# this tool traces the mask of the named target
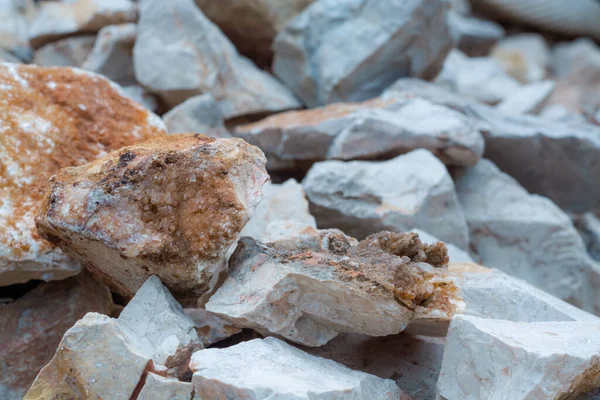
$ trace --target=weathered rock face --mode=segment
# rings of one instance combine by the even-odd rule
[[[459,287],[466,306],[463,314],[485,318],[508,320],[518,322],[573,321],[600,321],[597,317],[567,303],[545,292],[522,280],[504,273],[496,269],[489,269],[472,263],[464,264],[450,262],[448,269],[453,278],[454,283]]]
[[[471,257],[468,252],[459,248],[455,245],[446,242],[446,246],[448,250],[448,255],[451,263],[472,263],[473,261]],[[422,241],[426,243],[432,243],[440,241],[439,239],[428,233],[422,230],[418,229],[411,229],[411,232],[417,233]]]
[[[182,311],[193,321],[198,336],[205,347],[211,345],[241,332],[241,329],[236,327],[229,322],[212,313],[200,308],[187,308]]]
[[[481,56],[486,56],[494,45],[505,35],[505,31],[502,26],[490,21],[480,19],[467,16],[452,10],[448,14],[449,23],[453,34],[456,38],[457,46],[459,50],[472,57]]]
[[[440,0],[381,1],[373,0],[326,0],[314,2],[291,21],[275,39],[273,71],[307,104],[312,107],[340,101],[362,101],[377,96],[396,79],[403,76],[415,76],[427,79],[434,77],[441,68],[444,58],[454,44],[446,18],[447,4]]]
[[[28,49],[27,26],[27,19],[28,15],[32,10],[29,3],[24,1],[19,2],[11,0],[0,0],[0,20],[3,22],[0,26],[0,49],[5,49],[14,52],[22,51]]]
[[[39,12],[29,28],[29,39],[32,46],[37,47],[60,38],[83,33],[96,32],[104,26],[129,22],[134,22],[137,16],[137,9],[134,2],[127,0],[61,0],[41,2],[39,6]]]
[[[193,385],[189,382],[183,382],[170,378],[166,378],[154,373],[150,372],[146,375],[144,384],[137,398],[139,400],[155,400],[159,399],[172,400],[187,400],[196,399],[196,397],[192,397],[193,393]]]
[[[338,231],[331,230],[300,238],[295,242],[262,244],[243,237],[230,262],[229,276],[206,305],[206,309],[217,314],[241,327],[250,327],[266,335],[278,335],[298,343],[310,346],[323,345],[341,332],[363,333],[374,336],[383,336],[403,331],[411,320],[426,319],[435,323],[447,320],[462,304],[451,281],[447,280],[443,270],[435,270],[448,262],[447,251],[442,242],[429,245],[421,243],[417,234],[382,232],[371,236],[356,245]]]
[[[524,399],[575,399],[578,395],[600,386],[600,322],[549,322],[523,323],[464,316],[456,316],[451,323],[438,384],[438,395],[445,400],[472,400],[486,398],[519,400]]]
[[[236,399],[244,396],[254,399],[279,398],[284,399],[305,399],[366,400],[377,399],[406,400],[410,399],[392,381],[349,369],[335,362],[310,355],[276,338],[250,340],[225,349],[207,349],[196,352],[193,356],[190,366],[194,373],[192,382],[199,398],[229,398]]]
[[[240,236],[248,236],[265,243],[279,239],[276,230],[286,236],[287,230],[278,230],[276,226],[281,226],[282,223],[289,221],[308,228],[316,228],[315,218],[309,212],[309,207],[304,190],[300,184],[293,179],[291,179],[282,184],[276,184],[268,183],[263,186],[263,199],[255,211],[251,219],[241,232]]]
[[[547,99],[551,96],[555,86],[555,81],[547,80],[545,81],[536,82],[524,85],[505,98],[496,108],[500,111],[509,114],[536,114],[540,112]]]
[[[301,166],[328,159],[351,160],[355,159],[390,158],[420,148],[428,149],[448,165],[466,166],[475,164],[483,152],[484,144],[480,126],[451,108],[438,105],[422,99],[397,99],[391,91],[380,98],[358,103],[339,103],[312,110],[292,111],[271,116],[259,122],[240,126],[235,130],[235,135],[241,137],[264,150],[269,160],[269,168],[277,170]]]
[[[134,49],[135,74],[138,81],[150,90],[161,96],[168,106],[172,107],[195,95],[211,93],[218,102],[225,118],[231,118],[255,113],[272,112],[299,107],[299,103],[285,86],[265,72],[259,69],[247,59],[239,55],[233,45],[227,38],[196,6],[192,0],[172,0],[166,10],[162,0],[141,0],[138,36]]]
[[[574,223],[582,238],[586,246],[591,257],[600,262],[600,218],[595,214],[591,212],[575,217]]]
[[[414,228],[422,229],[443,241],[455,244],[461,248],[466,249],[469,243],[468,230],[464,216],[457,199],[452,180],[444,165],[427,150],[416,150],[412,152],[385,162],[372,162],[356,161],[350,162],[328,161],[315,164],[304,179],[303,184],[310,202],[310,210],[315,217],[320,228],[338,228],[355,237],[362,238],[381,230],[389,230],[398,232],[407,231]],[[439,220],[444,220],[444,224],[440,224]]]
[[[260,0],[251,1],[239,0],[229,0],[217,2],[209,0],[194,0],[207,17],[215,23],[228,37],[234,44],[241,54],[250,58],[261,67],[270,67],[273,56],[271,46],[276,34],[282,30],[288,21],[314,1],[312,0],[290,0],[286,1]]]
[[[0,211],[0,286],[36,279],[51,280],[64,278],[80,272],[80,264],[64,255],[60,249],[39,237],[35,227],[34,214],[48,186],[47,180],[61,168],[85,163],[118,148],[164,134],[164,129],[160,118],[124,97],[118,87],[100,76],[82,71],[66,68],[44,68],[33,66],[20,66],[13,64],[0,64],[0,157]]]
[[[93,35],[85,35],[83,36],[71,37],[59,40],[45,45],[36,51],[33,59],[33,63],[40,66],[46,66],[79,67],[86,59],[94,46],[97,38]]]
[[[31,385],[40,369],[50,361],[64,333],[87,312],[110,313],[112,304],[110,293],[106,287],[93,279],[84,272],[76,277],[58,282],[44,283],[14,302],[0,307],[0,341],[2,345],[0,349],[1,368],[4,371],[0,377],[0,397],[4,400],[20,400]]]
[[[135,84],[135,79],[133,67],[133,47],[136,39],[137,31],[137,25],[133,23],[114,25],[106,26],[99,31],[95,44],[89,55],[81,66],[84,69],[101,74],[114,81],[122,85],[131,85]]]
[[[163,117],[168,133],[174,134],[175,133],[198,132],[211,137],[229,137],[231,136],[225,127],[223,116],[218,103],[211,94],[207,93],[199,96],[195,96],[188,99],[167,112]]]
[[[541,34],[527,33],[512,35],[501,40],[491,53],[492,57],[501,64],[505,71],[514,78],[523,83],[534,82],[544,79],[550,66],[550,49],[545,39]]]
[[[470,229],[472,249],[477,252],[486,266],[495,267],[529,282],[566,301],[596,314],[600,314],[600,303],[596,295],[600,282],[600,267],[590,258],[580,237],[573,226],[569,217],[548,199],[535,195],[531,195],[509,176],[499,171],[497,167],[487,160],[482,160],[478,164],[455,177],[457,193]]]
[[[239,139],[215,139],[196,134],[169,135],[134,146],[123,148],[84,166],[64,169],[54,176],[38,213],[37,223],[40,234],[82,259],[88,269],[102,278],[110,288],[130,298],[150,275],[157,275],[179,301],[189,306],[211,287],[224,266],[224,257],[228,249],[236,240],[261,198],[261,186],[269,178],[264,168],[265,160],[260,150]]]

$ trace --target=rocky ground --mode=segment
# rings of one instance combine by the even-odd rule
[[[600,400],[600,46],[600,1],[594,0],[451,0],[0,0],[0,400],[191,400],[334,400]]]

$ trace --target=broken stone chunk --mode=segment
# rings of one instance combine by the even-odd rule
[[[506,97],[497,107],[498,110],[508,114],[536,114],[540,112],[547,99],[550,97],[555,87],[554,81],[548,80],[524,85],[511,94]]]
[[[149,93],[139,85],[132,85],[123,87],[123,94],[130,99],[144,106],[145,108],[154,112],[158,110],[159,106],[157,98]]]
[[[86,272],[75,277],[57,282],[44,283],[22,297],[11,303],[0,307],[0,344],[0,357],[4,371],[0,376],[0,397],[4,400],[21,400],[39,372],[52,358],[55,350],[64,334],[74,323],[88,312],[111,313],[112,301],[109,290],[102,284],[96,281]]]
[[[444,165],[427,150],[416,150],[405,155],[383,162],[354,161],[350,162],[330,161],[316,163],[308,173],[303,182],[310,204],[310,211],[315,217],[320,228],[338,228],[350,235],[361,239],[373,233],[383,230],[399,232],[408,231],[415,228],[422,229],[443,241],[452,243],[463,249],[468,248],[469,239],[467,224],[457,199],[453,182]]]
[[[523,33],[503,38],[493,50],[491,56],[500,63],[506,72],[514,78],[523,83],[534,82],[542,80],[546,77],[550,64],[550,49],[545,38],[541,34],[529,33]]]
[[[0,128],[1,134],[0,153],[0,286],[23,282],[33,279],[49,280],[62,279],[78,273],[81,267],[78,262],[66,256],[59,248],[40,238],[35,227],[34,214],[48,186],[48,178],[64,167],[83,164],[105,154],[109,151],[165,134],[161,119],[122,95],[120,88],[101,76],[80,70],[67,68],[45,68],[34,66],[0,63]]]
[[[472,57],[488,55],[492,47],[505,35],[505,31],[503,27],[491,21],[475,18],[461,14],[452,10],[448,13],[449,23],[458,44],[458,49]]]
[[[456,174],[455,179],[457,193],[470,229],[471,247],[479,256],[485,265],[496,268],[522,279],[566,301],[595,314],[600,314],[600,301],[596,294],[600,286],[600,266],[589,257],[582,240],[568,216],[547,198],[530,194],[513,179],[499,170],[494,164],[487,160],[482,160],[474,167]]]
[[[438,394],[442,400],[458,400],[492,398],[517,400],[534,399],[571,399],[600,386],[600,322],[547,322],[525,323],[480,318],[469,316],[456,316],[451,322],[438,383]]]
[[[196,352],[193,356],[190,366],[194,373],[192,381],[197,394],[201,398],[239,399],[243,398],[262,399],[272,398],[291,399],[307,399],[371,400],[375,399],[410,400],[393,381],[350,369],[333,361],[313,356],[275,338],[267,338],[248,341],[223,349],[207,349]]]
[[[212,137],[231,137],[224,125],[224,120],[218,103],[210,93],[201,95],[192,97],[167,112],[163,117],[168,133],[174,134],[175,133],[197,132]]]
[[[185,305],[191,305],[215,283],[224,267],[224,257],[251,215],[261,198],[261,186],[268,178],[264,166],[266,161],[260,150],[239,139],[215,139],[197,134],[164,136],[139,145],[122,148],[84,166],[64,169],[54,176],[37,217],[38,232],[46,238],[82,260],[88,269],[99,276],[116,292],[130,298],[151,274],[158,276],[176,298]]]
[[[314,107],[336,102],[362,101],[380,95],[386,87],[402,76],[414,76],[429,79],[435,77],[453,44],[453,40],[447,20],[447,4],[439,0],[382,1],[376,0],[357,1],[353,0],[327,0],[314,2],[289,22],[276,37],[273,45],[274,53],[273,69],[276,75],[308,105]]]
[[[183,382],[170,378],[166,378],[151,372],[149,372],[146,377],[142,388],[136,400],[191,400],[197,397],[192,397],[193,393],[193,385],[189,382]]]
[[[448,254],[449,258],[452,263],[460,263],[465,262],[467,263],[474,262],[468,252],[459,248],[455,245],[446,242],[446,246],[448,250]],[[411,232],[418,234],[420,239],[426,243],[434,243],[440,241],[439,239],[428,233],[422,230],[418,229],[411,229]]]
[[[29,45],[27,35],[28,23],[27,19],[33,10],[30,3],[24,1],[2,0],[0,3],[0,21],[3,21],[0,25],[0,48],[15,54],[19,52],[28,52]]]
[[[198,336],[205,347],[211,345],[241,332],[241,329],[236,327],[227,321],[212,313],[200,308],[187,308],[182,311],[193,321]]]
[[[32,47],[39,47],[47,43],[63,37],[84,33],[93,33],[108,25],[130,22],[134,22],[137,16],[137,8],[135,3],[129,0],[61,0],[39,2],[39,11],[29,29],[29,37]]]
[[[307,346],[321,346],[341,332],[363,333],[374,336],[383,336],[400,332],[414,319],[425,319],[433,324],[446,320],[463,305],[456,294],[454,285],[446,279],[444,270],[435,269],[448,263],[447,250],[443,243],[423,244],[415,233],[381,232],[371,236],[356,245],[339,231],[319,231],[314,235],[300,238],[295,242],[261,244],[250,238],[242,238],[230,262],[229,276],[206,305],[206,309],[219,315],[240,327],[250,327],[265,335],[277,335]]]
[[[86,59],[92,50],[97,38],[93,35],[83,35],[85,36],[72,37],[59,40],[45,45],[36,51],[33,59],[33,63],[39,66],[45,66],[80,67]]]
[[[600,261],[600,218],[595,213],[589,212],[575,217],[574,222],[575,226],[579,232],[587,248],[588,252],[596,261]]]
[[[226,119],[257,113],[272,112],[299,107],[300,105],[290,91],[272,76],[256,67],[251,61],[239,55],[232,43],[226,37],[200,10],[192,0],[171,0],[166,9],[162,0],[139,0],[140,18],[138,28],[138,35],[134,48],[134,64],[137,81],[164,100],[168,107],[172,107],[195,95],[210,93],[220,104],[220,109]]]

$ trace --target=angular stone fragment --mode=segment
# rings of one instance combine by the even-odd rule
[[[393,93],[387,93],[382,97],[360,103],[339,103],[312,110],[294,111],[274,115],[256,123],[243,125],[236,129],[234,134],[260,147],[267,154],[270,169],[286,169],[328,159],[352,160],[356,159],[391,158],[418,148],[428,149],[448,165],[474,165],[483,153],[484,144],[479,126],[458,112],[423,99],[395,99]]]
[[[568,216],[547,198],[530,194],[509,176],[499,171],[495,164],[483,159],[474,167],[455,175],[457,193],[470,229],[471,247],[479,256],[485,265],[495,267],[535,285],[554,295],[579,307],[596,314],[600,314],[600,302],[596,294],[600,285],[600,266],[589,257],[582,240]]]
[[[241,329],[236,327],[227,321],[212,313],[200,308],[187,308],[182,311],[192,320],[195,325],[195,329],[204,346],[206,347],[241,332]]]
[[[0,49],[5,49],[11,52],[17,53],[27,51],[29,46],[27,35],[28,23],[27,19],[33,10],[32,2],[28,1],[0,0],[0,21],[3,21],[0,25]]]
[[[543,400],[575,399],[578,395],[600,386],[600,322],[547,322],[523,323],[500,320],[484,319],[468,316],[456,316],[451,323],[438,382],[438,398],[446,400],[473,400],[485,398],[519,400]]]
[[[370,400],[375,399],[410,400],[393,381],[349,369],[333,361],[310,355],[276,338],[267,338],[248,341],[223,349],[205,349],[194,354],[190,366],[194,372],[192,382],[199,398],[256,399],[301,399]]]
[[[99,31],[97,37],[95,44],[91,52],[81,66],[81,68],[104,75],[113,81],[123,85],[131,85],[136,84],[133,67],[133,47],[136,39],[137,31],[137,25],[133,23],[106,26]]]
[[[283,29],[288,21],[310,4],[314,0],[289,0],[283,1],[261,0],[248,1],[244,0],[222,0],[218,2],[210,0],[194,0],[207,17],[215,23],[228,37],[240,52],[254,61],[261,67],[270,67],[273,55],[271,47],[275,35]]]
[[[138,81],[149,90],[159,95],[166,103],[168,107],[172,107],[195,95],[211,93],[220,104],[220,108],[225,118],[231,118],[255,113],[274,112],[301,106],[288,89],[267,73],[257,68],[252,62],[238,54],[234,46],[227,38],[198,8],[192,0],[171,0],[167,9],[162,0],[140,0],[140,18],[138,28],[138,36],[134,49],[134,60],[135,74]]]
[[[231,137],[224,125],[224,120],[218,103],[210,93],[201,95],[192,97],[167,112],[163,117],[168,133],[174,134],[175,133],[198,132],[211,137]]]
[[[326,0],[314,2],[291,21],[276,38],[273,46],[274,54],[273,70],[306,104],[312,107],[342,101],[361,101],[380,95],[383,90],[398,78],[404,76],[414,76],[426,79],[434,77],[440,69],[444,59],[454,43],[446,18],[448,4],[439,0],[382,1],[374,0]]]
[[[490,269],[474,264],[451,263],[450,262],[448,269],[453,278],[454,283],[459,287],[465,303],[464,315],[468,315],[486,318],[509,320],[517,322],[571,321],[600,321],[597,317],[567,303],[549,294],[522,280],[504,273],[496,269]]]
[[[490,21],[484,20],[463,15],[452,10],[448,13],[449,23],[458,44],[458,49],[472,57],[488,55],[492,47],[505,35],[505,31],[502,26]]]
[[[239,139],[215,139],[197,134],[169,135],[137,145],[120,149],[84,166],[64,169],[54,176],[38,214],[37,223],[40,234],[82,259],[88,269],[102,278],[110,288],[130,298],[150,275],[157,275],[179,301],[186,305],[192,304],[215,283],[224,266],[226,252],[235,241],[261,198],[261,186],[269,178],[264,169],[265,160],[260,150]]]
[[[83,35],[85,36],[72,37],[66,38],[47,44],[35,51],[33,63],[40,66],[47,66],[80,67],[92,50],[97,38],[93,35]]]
[[[0,286],[23,282],[33,279],[51,280],[64,278],[80,272],[80,263],[65,256],[60,249],[39,237],[34,224],[34,214],[47,188],[48,178],[64,167],[83,164],[118,148],[164,134],[164,127],[160,118],[124,97],[118,86],[95,74],[68,68],[48,68],[11,64],[0,64],[0,172]]]
[[[523,34],[512,35],[502,39],[493,50],[491,56],[500,63],[506,72],[514,78],[523,83],[534,82],[542,80],[546,77],[550,66],[550,49],[545,38],[541,34],[531,33],[521,33]]]
[[[446,59],[442,70],[436,79],[436,83],[444,86],[458,94],[463,95],[488,104],[497,104],[519,88],[520,83],[506,73],[497,61],[488,57],[480,57],[470,58],[458,50],[454,49],[450,53]]]
[[[422,229],[443,241],[452,243],[463,249],[468,247],[469,240],[467,224],[457,199],[452,180],[444,165],[427,150],[416,150],[412,152],[385,162],[374,162],[356,161],[350,162],[328,161],[315,164],[302,182],[310,203],[310,211],[315,217],[320,228],[338,228],[350,235],[360,239],[381,230],[389,230],[397,232],[409,231],[414,228]]]
[[[459,248],[455,245],[449,243],[445,243],[448,250],[448,255],[451,263],[467,263],[474,262],[468,252]],[[440,241],[436,237],[422,230],[418,229],[411,229],[411,232],[418,234],[421,240],[426,243],[434,243]]]
[[[511,94],[506,97],[496,108],[500,111],[509,114],[536,114],[541,111],[544,104],[554,91],[555,85],[554,81],[547,80],[524,85]]]
[[[20,400],[31,385],[40,369],[50,361],[63,335],[74,323],[88,312],[96,312],[106,314],[111,312],[112,301],[110,293],[106,287],[92,279],[89,274],[84,273],[75,277],[58,282],[44,283],[22,297],[11,303],[0,307],[0,344],[0,358],[3,372],[0,376],[0,397],[4,400]]]
[[[137,9],[135,3],[129,0],[62,0],[58,1],[44,1],[39,4],[39,12],[29,28],[29,39],[32,46],[37,47],[63,37],[84,33],[93,33],[108,25],[130,22],[134,22],[137,16]]]
[[[265,335],[277,335],[301,344],[312,346],[322,345],[341,332],[363,333],[374,336],[383,336],[403,331],[411,320],[425,319],[433,324],[447,320],[462,304],[456,294],[454,285],[447,280],[443,270],[435,270],[448,262],[447,251],[442,243],[427,245],[422,243],[416,234],[383,232],[371,236],[356,245],[338,231],[331,230],[300,238],[295,244],[274,242],[269,244],[261,244],[250,238],[242,238],[230,262],[229,276],[206,305],[206,309],[217,314],[241,327],[250,327]]]
[[[587,248],[588,252],[594,260],[600,261],[600,218],[595,213],[589,212],[575,217],[574,222],[575,226],[579,232]]]
[[[136,400],[192,400],[193,386],[191,382],[183,382],[170,378],[166,378],[151,372],[149,372],[145,378],[144,384]]]
[[[282,184],[276,184],[268,183],[263,186],[263,199],[255,211],[251,219],[241,232],[240,236],[249,236],[259,241],[266,242],[277,240],[277,236],[270,231],[277,225],[270,225],[274,222],[279,221],[293,221],[305,227],[309,227],[316,228],[315,218],[309,212],[309,207],[304,190],[300,184],[294,179],[290,179]]]

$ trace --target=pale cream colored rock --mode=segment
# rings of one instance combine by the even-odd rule
[[[0,63],[0,183],[0,286],[36,279],[47,281],[66,278],[81,271],[80,262],[68,257],[58,248],[40,237],[35,226],[34,215],[48,186],[48,179],[64,167],[84,164],[115,149],[165,134],[161,119],[125,97],[119,87],[99,75],[72,68],[44,68],[35,66]]]
[[[196,352],[193,356],[190,366],[194,373],[192,380],[197,395],[203,399],[247,399],[342,400],[372,400],[377,399],[410,400],[393,381],[379,378],[375,376],[347,368],[333,361],[313,356],[275,338],[267,338],[248,341],[223,349],[207,349]]]
[[[0,25],[0,49],[4,49],[15,52],[26,50],[29,46],[27,34],[28,26],[28,18],[33,11],[33,1],[27,0],[18,1],[14,0],[0,0],[0,21],[3,21]]]
[[[528,83],[543,80],[548,75],[548,71],[550,67],[550,49],[545,38],[541,34],[533,33],[522,33],[503,38],[492,51],[491,56],[500,63],[506,72],[514,78],[523,83]]]
[[[38,231],[47,238],[81,259],[89,270],[101,277],[109,287],[126,297],[131,297],[151,275],[157,275],[182,304],[191,305],[216,284],[225,265],[227,250],[233,245],[261,198],[261,187],[268,177],[264,167],[266,161],[260,150],[239,139],[216,139],[196,134],[168,135],[134,146],[122,148],[84,166],[62,170],[53,178],[37,218]]]
[[[201,308],[187,308],[182,311],[193,321],[198,336],[205,347],[211,345],[241,332],[241,329],[236,327],[229,322],[212,313]]]
[[[192,97],[171,109],[163,117],[168,133],[172,134],[175,133],[198,132],[213,137],[231,137],[224,124],[224,119],[218,103],[210,93]]]
[[[136,400],[192,400],[193,386],[191,382],[183,382],[170,378],[166,378],[151,372],[149,372],[146,377],[144,384]]]
[[[600,322],[543,322],[525,323],[457,315],[451,322],[438,383],[439,398],[445,400],[472,400],[487,399],[510,400],[548,400],[571,399],[600,386]]]
[[[509,114],[535,114],[539,113],[548,99],[552,94],[555,88],[555,81],[547,80],[523,85],[514,92],[506,97],[501,103],[497,105],[497,109],[502,112]]]
[[[39,4],[39,11],[31,23],[28,34],[32,46],[37,47],[63,37],[84,33],[95,33],[104,26],[129,22],[134,22],[137,16],[137,8],[135,3],[129,0],[61,0],[57,1],[44,1]]]
[[[58,40],[47,44],[35,51],[33,63],[40,66],[45,66],[80,67],[92,50],[97,38],[93,35],[85,35],[83,36],[71,37]]]
[[[447,262],[447,251],[442,244],[423,245],[416,234],[398,234],[383,232],[371,236],[358,244],[338,231],[320,231],[289,241],[261,244],[250,238],[242,238],[230,262],[229,276],[207,303],[205,308],[241,327],[252,328],[265,335],[277,335],[298,343],[310,346],[321,346],[342,332],[363,333],[374,336],[383,336],[400,332],[413,320],[422,322],[424,327],[440,326],[463,306],[454,286],[447,278],[443,268],[434,268],[430,263],[440,267]]]

